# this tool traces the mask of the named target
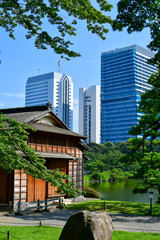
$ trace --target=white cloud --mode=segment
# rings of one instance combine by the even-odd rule
[[[0,102],[0,107],[4,107],[4,104]]]
[[[0,95],[10,97],[21,98],[25,98],[25,94],[19,93],[19,94],[5,93],[0,93]]]

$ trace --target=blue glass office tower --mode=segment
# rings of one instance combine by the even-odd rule
[[[156,67],[151,65],[147,63],[147,60],[153,57],[155,55],[153,53],[137,45],[134,45],[127,47],[106,52],[101,54],[101,143],[107,142],[109,141],[114,143],[119,142],[124,142],[132,136],[127,133],[133,125],[137,125],[140,118],[142,114],[137,112],[138,104],[141,94],[150,89],[151,89],[151,85],[149,85],[147,81],[151,74],[156,71]]]

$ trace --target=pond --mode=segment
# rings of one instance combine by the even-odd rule
[[[100,194],[100,198],[106,200],[112,200],[134,202],[138,202],[149,203],[149,195],[147,194],[133,194],[132,190],[134,189],[139,181],[140,180],[134,179],[127,179],[123,180],[118,180],[113,183],[108,182],[96,183],[85,183],[85,185],[90,187],[94,189]],[[154,194],[153,203],[156,203],[157,198],[158,194],[157,190],[153,189]]]

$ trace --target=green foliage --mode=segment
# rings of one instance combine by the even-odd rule
[[[83,181],[86,182],[90,181],[90,175],[84,175]]]
[[[25,173],[26,173],[36,178],[39,178],[51,183],[54,186],[58,186],[58,193],[64,193],[70,195],[76,195],[75,185],[70,182],[70,177],[57,169],[53,170],[50,170],[45,167],[45,159],[38,156],[32,148],[27,145],[27,140],[29,135],[29,131],[35,131],[34,129],[25,124],[10,118],[8,118],[2,114],[0,114],[0,167],[9,172],[15,169],[24,169]],[[66,180],[67,184],[63,181]]]
[[[101,173],[100,180],[101,181],[108,181],[110,176],[110,171],[109,170],[107,171],[101,172],[100,175]],[[84,175],[84,182],[86,182],[93,181],[92,176],[93,175]]]
[[[108,171],[102,172],[101,175],[101,180],[104,181],[108,181],[108,180],[110,176],[109,169]]]
[[[118,142],[115,144],[115,148],[121,152],[123,154],[129,153],[130,151],[129,147],[129,143],[127,142]]]
[[[125,178],[124,171],[122,169],[116,168],[111,171],[109,171],[110,173],[110,180],[114,180],[115,181],[117,179],[124,179]]]
[[[150,61],[152,63],[158,65],[160,64],[160,14],[159,12],[160,4],[159,0],[158,1],[152,0],[141,1],[137,0],[120,0],[118,3],[118,8],[117,23],[116,21],[113,27],[115,29],[121,29],[125,27],[127,28],[128,33],[131,33],[135,31],[141,31],[145,28],[149,28],[150,29],[151,41],[148,45],[151,51],[155,51],[156,53],[155,57]]]
[[[128,32],[129,33],[141,31],[145,28],[149,28],[151,36],[151,42],[147,45],[150,50],[155,52],[155,56],[147,62],[157,65],[157,72],[151,75],[148,81],[153,87],[152,89],[141,95],[141,100],[139,106],[139,111],[144,114],[141,118],[138,125],[133,127],[129,133],[134,136],[142,136],[141,138],[137,138],[129,140],[130,146],[130,151],[129,155],[124,156],[122,160],[126,164],[133,164],[138,162],[139,166],[136,174],[144,180],[143,185],[139,186],[138,185],[134,192],[140,192],[142,193],[148,191],[149,188],[156,188],[160,195],[160,155],[159,151],[160,141],[159,139],[160,135],[160,71],[160,1],[150,0],[152,1],[126,0],[120,0],[118,3],[118,10],[117,21],[112,28],[118,29],[126,27]]]
[[[130,171],[136,170],[138,166],[135,163],[129,167],[126,165],[121,163],[120,160],[124,153],[128,153],[130,151],[129,148],[129,143],[117,143],[115,146],[113,143],[107,142],[103,144],[99,144],[93,143],[88,144],[91,149],[91,151],[85,151],[85,155],[90,159],[88,160],[86,160],[85,163],[84,167],[86,172],[89,174],[91,174],[97,172],[101,172],[101,173],[108,170],[114,170],[115,168],[119,168],[123,170],[123,171],[132,170]]]
[[[124,164],[133,164],[133,163],[138,161],[139,165],[135,174],[135,176],[142,179],[143,180],[143,184],[139,185],[134,189],[134,193],[147,193],[150,188],[154,188],[158,190],[158,191],[160,195],[160,153],[155,151],[157,151],[157,140],[155,146],[154,145],[154,141],[152,141],[152,136],[149,142],[147,140],[147,144],[145,144],[145,138],[143,134],[143,138],[137,138],[131,139],[128,141],[132,144],[130,145],[131,153],[124,156],[121,160],[122,161],[126,163]],[[138,128],[141,124],[141,119],[139,124]],[[136,127],[134,127],[133,130],[134,132]]]
[[[26,38],[28,39],[34,37],[35,39],[35,46],[40,49],[45,49],[49,46],[54,49],[55,53],[59,54],[67,59],[74,57],[80,56],[80,54],[69,49],[72,44],[69,40],[66,40],[66,36],[76,36],[76,26],[78,20],[85,20],[88,31],[90,31],[94,34],[97,34],[100,38],[105,39],[105,34],[109,31],[105,24],[113,25],[113,20],[109,17],[105,15],[106,12],[111,11],[112,5],[105,0],[98,0],[97,2],[100,10],[96,9],[89,0],[75,0],[77,1],[69,0],[41,0],[37,1],[31,0],[23,0],[25,1],[14,0],[10,1],[2,0],[0,2],[0,26],[6,30],[11,38],[15,39],[15,33],[14,35],[15,28],[19,26],[23,27],[27,31]],[[44,27],[48,23],[52,31],[52,35],[49,34]]]
[[[86,166],[88,170],[88,173],[91,174],[94,172],[100,171],[104,171],[103,170],[105,166],[105,165],[102,161],[96,160],[95,161],[86,163]]]
[[[84,196],[87,198],[99,198],[100,197],[98,192],[91,188],[86,186],[84,186],[84,192],[85,192]]]
[[[101,181],[102,180],[101,175],[101,173],[99,172],[93,172],[90,176],[90,180],[93,181]]]
[[[108,170],[103,172],[94,172],[90,175],[84,175],[84,181],[105,181],[112,180],[114,181],[118,179],[124,179],[129,177],[133,177],[134,176],[132,172],[128,171],[125,171],[125,172],[121,169],[116,169],[116,168],[112,170]]]

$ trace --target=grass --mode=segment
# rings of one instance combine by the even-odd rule
[[[62,229],[63,228],[52,227],[48,226],[34,227],[36,226],[30,227],[22,227],[4,226],[0,226],[0,239],[2,240],[6,240],[7,238],[7,231],[10,231],[11,235],[11,239],[28,240],[54,240],[58,240],[60,236]],[[156,233],[137,233],[121,231],[114,231],[112,236],[112,240],[152,240],[159,240],[160,238],[160,234]]]
[[[125,202],[123,202],[125,201],[106,201],[106,205],[107,209],[105,209],[109,212],[115,213],[130,214],[147,216],[148,215],[148,211],[150,207],[150,205],[146,203]],[[83,202],[79,203],[71,204],[66,207],[69,209],[80,210],[99,211],[103,211],[104,209],[104,200],[90,200],[92,201]],[[152,209],[152,216],[160,216],[160,204],[153,204]]]
[[[114,231],[112,236],[112,240],[159,240],[160,238],[160,234],[158,233],[142,233],[132,232],[118,231]]]
[[[6,240],[7,238],[7,231],[10,231],[11,237],[11,239],[28,240],[49,240],[58,240],[62,230],[62,228],[53,227],[47,226],[40,226],[42,227],[36,226],[29,226],[21,227],[5,226],[0,226],[0,240]]]

